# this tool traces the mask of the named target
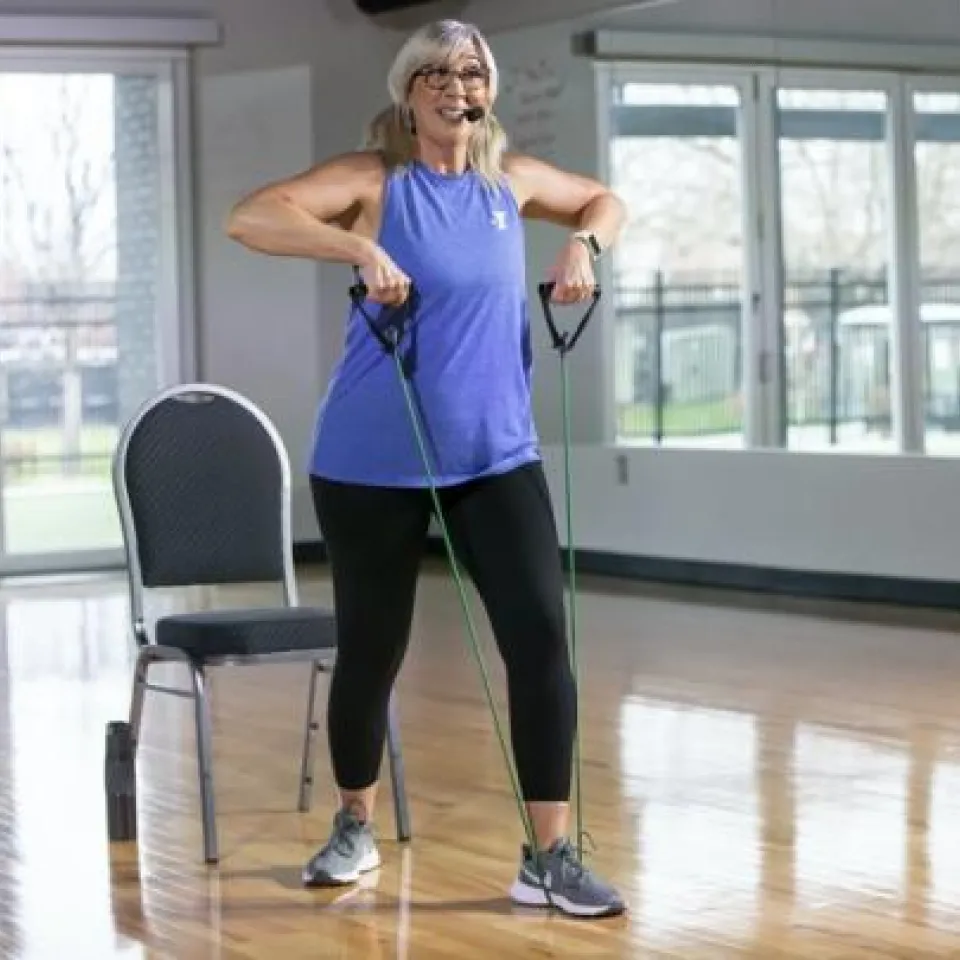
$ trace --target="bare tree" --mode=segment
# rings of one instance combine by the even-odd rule
[[[46,343],[46,332],[56,330],[60,335],[53,340],[63,344],[60,356],[29,356],[26,361],[38,374],[63,373],[63,453],[70,468],[78,466],[81,451],[82,395],[78,353],[81,324],[88,312],[82,301],[105,272],[106,259],[116,253],[113,130],[109,115],[104,119],[102,78],[80,74],[27,78],[13,75],[4,78],[7,96],[29,97],[35,103],[29,123],[5,123],[0,134],[0,186],[4,227],[0,240],[0,279],[21,304],[19,311],[8,306],[4,319],[18,324],[17,333],[9,329],[6,340],[24,344],[38,339]],[[6,397],[8,369],[2,370],[2,395]]]
[[[90,140],[96,124],[91,114],[97,105],[90,88],[96,79],[82,75],[58,75],[51,109],[42,115],[44,121],[30,132],[42,135],[28,144],[9,139],[16,132],[9,130],[2,140],[0,156],[5,216],[8,226],[2,252],[8,272],[27,282],[39,282],[57,287],[85,282],[95,275],[114,245],[111,210],[114,161],[113,148],[105,150],[102,139]]]
[[[615,140],[612,150],[615,183],[627,200],[631,213],[620,258],[627,283],[645,283],[651,262],[668,274],[692,273],[737,276],[742,265],[744,219],[741,145],[732,138],[692,138]],[[781,143],[780,177],[785,259],[789,272],[804,273],[840,268],[848,271],[879,272],[889,259],[891,221],[890,172],[884,143],[788,140]],[[926,270],[943,270],[955,264],[960,243],[960,143],[924,143],[917,149],[918,201],[922,261]]]

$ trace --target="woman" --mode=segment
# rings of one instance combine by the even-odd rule
[[[566,228],[551,275],[556,303],[577,303],[592,295],[596,283],[591,260],[616,239],[625,218],[622,202],[598,183],[525,156],[505,154],[505,138],[492,110],[497,91],[498,70],[487,43],[473,26],[447,20],[417,30],[400,51],[387,78],[393,104],[374,121],[366,149],[334,157],[301,174],[264,187],[237,204],[228,223],[229,235],[252,250],[357,266],[368,292],[364,310],[350,310],[344,353],[321,406],[311,462],[311,482],[318,521],[330,558],[340,646],[330,685],[327,722],[332,763],[342,800],[330,838],[303,870],[306,885],[350,883],[381,864],[371,827],[390,693],[407,648],[419,566],[432,512],[429,481],[395,365],[367,325],[378,314],[405,315],[410,325],[402,348],[446,522],[458,554],[480,593],[506,668],[511,739],[523,796],[536,837],[536,851],[525,844],[511,896],[517,903],[555,906],[579,917],[622,913],[621,896],[582,866],[566,836],[575,723],[575,690],[567,653],[560,548],[531,412],[531,357],[522,217],[543,218]]]

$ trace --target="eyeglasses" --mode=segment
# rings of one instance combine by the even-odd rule
[[[443,90],[451,83],[454,77],[458,78],[466,91],[476,91],[484,88],[488,82],[489,74],[485,68],[477,66],[468,67],[461,70],[455,70],[445,67],[432,66],[420,69],[414,73],[414,77],[422,77],[429,88],[435,90]]]

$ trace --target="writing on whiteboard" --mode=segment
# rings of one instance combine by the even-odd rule
[[[531,154],[546,160],[554,159],[557,146],[557,127],[561,114],[561,102],[565,88],[565,81],[560,70],[544,58],[539,61],[518,66],[506,66],[503,70],[501,88],[503,120],[512,148],[518,152]]]

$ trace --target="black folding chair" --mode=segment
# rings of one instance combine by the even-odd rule
[[[299,606],[292,551],[290,465],[283,441],[265,414],[239,393],[216,385],[195,382],[166,389],[143,405],[125,427],[114,458],[113,478],[126,552],[132,629],[138,647],[129,718],[130,753],[135,757],[146,691],[153,690],[194,700],[197,755],[205,859],[209,864],[219,859],[212,766],[212,733],[206,681],[209,667],[300,660],[311,662],[299,788],[299,811],[310,809],[317,677],[332,667],[336,653],[336,621],[333,609]],[[274,582],[282,586],[282,602],[274,606],[189,612],[159,617],[152,632],[144,623],[145,589]],[[409,840],[410,828],[395,704],[391,697],[387,737],[398,840]],[[182,663],[189,675],[189,690],[148,684],[150,666],[164,662]]]

